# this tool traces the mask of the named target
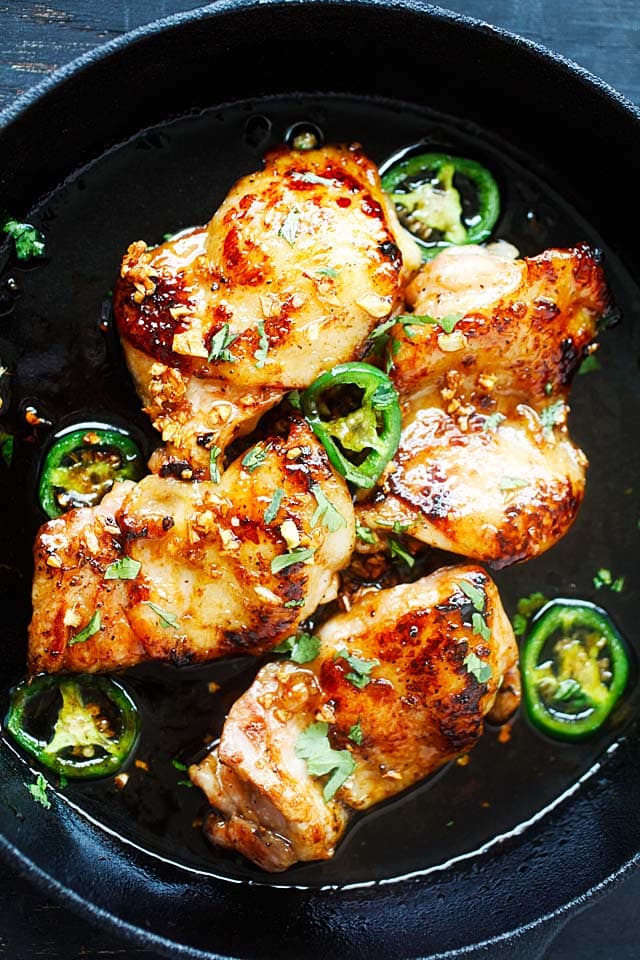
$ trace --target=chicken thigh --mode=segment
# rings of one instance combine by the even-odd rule
[[[413,313],[404,315],[392,330],[393,377],[403,402],[403,429],[399,447],[375,496],[359,508],[359,523],[382,533],[395,525],[421,542],[499,567],[538,555],[558,541],[569,528],[583,499],[587,458],[570,440],[567,428],[567,397],[572,375],[597,334],[598,323],[610,306],[609,295],[597,254],[585,245],[566,250],[549,250],[537,257],[517,261],[479,247],[450,248],[423,267],[406,291]]]
[[[180,664],[205,661],[230,654],[264,653],[290,634],[322,603],[336,597],[337,571],[347,564],[354,546],[354,512],[345,482],[334,473],[321,446],[303,420],[294,420],[286,437],[274,436],[250,449],[229,466],[219,481],[185,482],[150,474],[139,483],[118,483],[98,507],[73,510],[43,526],[36,541],[32,620],[29,633],[29,673],[61,671],[105,672],[155,658]]]
[[[268,663],[228,713],[218,747],[189,771],[192,781],[203,789],[213,809],[205,823],[206,836],[215,844],[237,850],[266,870],[279,871],[298,861],[331,858],[353,810],[362,811],[406,789],[475,745],[483,730],[483,719],[493,706],[506,673],[512,676],[517,662],[517,646],[494,584],[482,568],[466,565],[441,569],[418,581],[362,595],[348,612],[332,617],[319,630],[317,656],[303,666],[289,661]]]
[[[293,388],[306,388],[322,371],[361,355],[370,330],[400,306],[404,284],[420,265],[420,254],[411,236],[400,226],[394,210],[382,190],[377,169],[357,145],[340,145],[305,151],[277,148],[266,157],[264,169],[238,180],[207,226],[190,230],[152,249],[140,240],[128,247],[114,297],[115,314],[127,361],[146,410],[168,446],[152,458],[151,468],[160,471],[167,458],[201,478],[207,476],[210,448],[222,450],[237,436],[251,431],[261,415]]]

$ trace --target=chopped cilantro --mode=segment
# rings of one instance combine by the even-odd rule
[[[279,573],[283,570],[294,564],[305,562],[314,555],[316,548],[298,548],[284,554],[275,556],[271,562],[271,572],[275,574]]]
[[[192,781],[188,780],[180,780],[178,781],[177,782],[177,786],[181,786],[189,788],[192,788],[194,785]]]
[[[607,586],[612,592],[620,593],[623,591],[625,583],[625,576],[619,576],[614,579],[610,571],[604,567],[597,571],[593,579],[593,584],[596,589],[600,589]]]
[[[259,443],[247,451],[243,457],[241,462],[243,467],[245,467],[250,474],[264,464],[271,449],[271,442],[264,445]]]
[[[146,605],[150,607],[153,612],[157,615],[163,626],[168,627],[177,628],[179,622],[176,616],[164,610],[154,603],[150,601],[145,601]]]
[[[392,558],[397,558],[401,560],[411,568],[415,563],[415,558],[396,540],[390,537],[389,541]]]
[[[11,435],[4,432],[0,432],[0,453],[7,467],[11,466],[13,457],[15,438]]]
[[[473,675],[479,683],[486,683],[492,676],[492,669],[491,665],[479,658],[475,653],[471,652],[465,658],[463,663],[469,673]]]
[[[68,640],[68,646],[72,646],[76,644],[85,642],[92,636],[98,632],[101,628],[101,616],[100,611],[96,611],[84,628]]]
[[[549,381],[545,383],[544,388],[544,392],[548,397],[553,391],[553,384]]]
[[[312,529],[316,527],[320,522],[331,532],[335,532],[347,525],[346,521],[342,515],[326,496],[321,488],[318,484],[314,484],[311,488],[311,492],[316,500],[317,506],[310,523]]]
[[[380,661],[376,659],[369,660],[361,658],[349,653],[345,648],[340,648],[334,655],[334,660],[340,658],[345,659],[351,668],[351,672],[346,674],[346,679],[354,686],[358,689],[362,689],[368,685],[371,680],[370,674],[372,669],[380,664]]]
[[[173,767],[178,770],[182,772],[186,772],[188,768],[186,764],[183,763],[175,758],[174,757],[171,761]]]
[[[378,526],[391,529],[394,534],[400,535],[406,533],[409,529],[411,525],[410,523],[402,523],[397,520],[390,522],[379,520],[377,522]]]
[[[318,655],[320,647],[320,641],[318,637],[308,633],[301,633],[301,634],[288,637],[274,648],[274,653],[286,653],[293,662],[300,664],[310,662],[315,659]]]
[[[461,580],[459,583],[460,588],[472,603],[476,611],[480,613],[484,611],[486,599],[483,591],[467,580]]]
[[[44,235],[31,224],[19,222],[13,219],[7,219],[4,223],[2,228],[3,232],[9,235],[13,239],[16,253],[18,259],[23,260],[38,256],[42,256],[45,250]]]
[[[498,411],[486,417],[482,427],[483,431],[493,431],[497,430],[501,423],[506,420],[506,416]]]
[[[136,578],[141,568],[141,563],[128,556],[124,556],[108,565],[104,574],[104,579],[109,580],[113,579],[132,580]]]
[[[363,741],[363,733],[361,727],[361,723],[359,719],[354,725],[352,725],[348,733],[348,739],[358,745],[362,745]]]
[[[329,743],[328,734],[329,725],[325,722],[315,722],[299,734],[295,747],[295,755],[306,762],[308,772],[312,776],[323,776],[330,773],[330,777],[323,788],[323,796],[326,803],[330,801],[338,790],[355,770],[356,764],[350,752],[346,750],[335,751]]]
[[[507,476],[502,476],[499,483],[499,488],[501,492],[508,492],[529,486],[529,481],[517,477]]]
[[[225,323],[211,339],[208,358],[209,361],[215,361],[234,362],[235,358],[228,348],[237,340],[237,335],[231,335],[229,323]]]
[[[258,348],[254,353],[254,357],[256,361],[255,367],[262,369],[265,365],[269,348],[269,339],[265,332],[264,324],[261,320],[257,325],[259,340],[259,344]]]
[[[597,371],[601,369],[600,361],[595,353],[591,353],[586,356],[578,369],[578,374],[584,374]]]
[[[215,445],[212,445],[210,449],[209,468],[210,480],[215,483],[219,483],[220,479],[220,471],[218,466],[217,459],[220,455],[221,449]]]
[[[302,607],[305,602],[304,598],[299,599],[293,599],[285,602],[284,605],[285,608],[293,608]]]
[[[287,398],[290,404],[295,410],[301,410],[300,391],[296,389],[291,391],[287,394]]]
[[[284,488],[276,488],[270,501],[270,502],[264,512],[264,519],[265,523],[270,524],[274,521],[277,515],[285,493]]]
[[[480,635],[486,643],[491,637],[491,632],[482,614],[476,611],[472,615],[472,628],[474,633]]]
[[[36,782],[32,784],[23,784],[31,795],[33,799],[46,809],[51,809],[51,803],[47,794],[49,784],[42,774],[40,772],[37,776]]]
[[[541,410],[539,415],[543,430],[544,435],[548,437],[552,435],[553,429],[560,421],[565,405],[563,400],[560,398]]]
[[[369,528],[361,523],[356,519],[355,525],[357,537],[364,542],[370,544],[376,544],[376,537],[373,531]]]
[[[410,331],[410,327],[421,325],[440,325],[445,333],[449,334],[453,332],[458,322],[463,319],[464,314],[450,314],[442,318],[437,318],[427,315],[413,315],[410,314],[397,317],[396,322],[402,324],[406,334],[410,338],[414,337]]]
[[[292,248],[295,244],[299,223],[299,214],[298,209],[294,208],[289,211],[278,232],[278,236],[282,237]]]
[[[317,275],[326,276],[332,278],[338,278],[339,272],[336,268],[330,267],[326,268],[321,268],[316,271]]]
[[[371,405],[376,410],[384,410],[391,405],[398,402],[398,396],[396,391],[392,384],[380,384],[376,389],[371,397]]]
[[[547,602],[547,598],[540,592],[534,592],[528,596],[520,598],[517,602],[517,610],[512,622],[513,629],[516,636],[522,636],[526,633],[528,622]]]

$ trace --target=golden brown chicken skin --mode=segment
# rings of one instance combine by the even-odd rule
[[[344,480],[335,475],[320,444],[303,421],[294,420],[286,437],[274,436],[250,449],[230,465],[218,483],[208,481],[187,483],[150,474],[139,483],[119,483],[98,507],[74,510],[42,526],[36,542],[32,619],[29,632],[29,673],[64,671],[104,672],[155,658],[179,664],[204,661],[231,654],[254,654],[266,651],[288,636],[321,604],[336,596],[337,572],[348,563],[354,544],[354,511]],[[126,556],[138,567],[131,579],[110,579],[110,565]],[[326,502],[330,502],[332,521],[328,527]]]
[[[584,245],[568,250],[549,250],[539,256],[521,260],[504,257],[480,247],[451,248],[423,267],[406,292],[413,311],[390,332],[395,342],[393,376],[403,401],[403,429],[399,447],[377,494],[359,509],[359,522],[381,533],[396,523],[419,541],[499,567],[539,555],[563,537],[574,521],[583,498],[587,458],[572,442],[567,429],[567,397],[573,372],[596,336],[598,321],[610,307],[610,297],[597,254]]]
[[[308,386],[322,371],[361,355],[369,332],[400,306],[404,284],[421,263],[416,244],[400,226],[381,186],[377,169],[357,145],[337,145],[302,152],[282,147],[267,155],[263,169],[238,180],[207,226],[191,230],[153,249],[141,241],[132,244],[124,257],[114,299],[115,314],[127,361],[146,410],[168,447],[151,462],[154,470],[167,458],[187,462],[198,477],[207,475],[209,447],[225,448],[234,437],[252,430],[259,417],[289,390]]]
[[[484,570],[472,564],[444,568],[418,581],[364,594],[348,611],[329,620],[317,631],[321,649],[314,661],[300,666],[290,661],[268,663],[229,712],[218,747],[190,771],[191,780],[203,789],[213,809],[205,824],[206,835],[214,843],[240,852],[266,870],[278,872],[298,861],[331,858],[353,810],[365,810],[415,784],[475,745],[483,731],[483,720],[493,706],[504,677],[517,667],[517,646],[495,586]],[[310,732],[324,735],[333,751],[346,753],[346,776],[333,796],[326,796],[332,773],[313,775],[300,745]]]

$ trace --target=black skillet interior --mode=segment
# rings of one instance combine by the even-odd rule
[[[140,409],[109,322],[109,295],[123,250],[133,238],[157,243],[165,233],[205,221],[237,177],[257,167],[265,149],[283,140],[292,122],[317,123],[327,140],[357,140],[377,163],[416,141],[479,159],[495,172],[501,188],[504,209],[495,233],[531,255],[546,247],[587,240],[600,247],[623,322],[602,335],[601,370],[576,378],[572,399],[571,431],[591,459],[586,500],[575,527],[547,556],[495,575],[508,612],[513,613],[517,597],[532,592],[594,600],[607,608],[632,646],[639,641],[636,623],[640,454],[637,445],[640,292],[626,270],[639,249],[630,214],[614,230],[608,198],[617,168],[610,158],[615,149],[638,152],[638,123],[614,98],[523,44],[416,4],[272,4],[256,7],[229,2],[201,15],[179,17],[171,29],[143,34],[52,89],[4,129],[0,143],[4,164],[3,206],[43,227],[47,237],[46,262],[27,270],[6,254],[0,281],[0,358],[11,370],[11,403],[2,425],[19,437],[11,470],[0,472],[5,538],[0,578],[6,642],[3,693],[23,674],[33,538],[41,517],[34,492],[39,461],[51,433],[68,424],[95,420],[128,425],[148,452],[156,439]],[[551,914],[618,870],[638,850],[637,817],[630,816],[638,749],[634,726],[638,695],[635,683],[603,735],[580,746],[559,745],[538,736],[520,716],[506,744],[490,728],[466,766],[455,765],[422,786],[356,820],[332,862],[296,867],[274,880],[242,861],[211,850],[194,824],[203,808],[200,792],[182,785],[171,760],[190,761],[219,730],[226,709],[256,671],[256,663],[237,660],[199,668],[141,667],[123,678],[141,706],[142,736],[138,754],[149,770],[133,768],[126,790],[118,791],[110,781],[66,788],[51,814],[34,806],[23,785],[33,777],[8,745],[1,753],[7,805],[0,807],[2,832],[18,853],[88,904],[173,943],[235,956],[320,954],[329,947],[392,955],[400,930],[406,957],[474,943]],[[586,135],[586,120],[608,137],[608,151],[576,166],[574,145]],[[596,591],[592,577],[601,566],[626,579],[623,593]],[[238,64],[257,62],[263,69],[259,97]],[[30,405],[52,425],[28,426],[23,415]],[[97,93],[114,108],[95,122]],[[214,697],[207,690],[210,679],[223,685]],[[313,36],[314,57],[304,55]]]

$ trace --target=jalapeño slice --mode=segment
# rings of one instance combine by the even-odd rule
[[[14,688],[5,725],[17,744],[43,766],[68,779],[90,779],[112,775],[120,770],[136,746],[139,728],[137,707],[121,683],[107,677],[81,674],[72,676],[41,675],[30,681],[23,681]]]
[[[521,665],[524,699],[529,718],[538,728],[551,737],[568,740],[582,739],[593,734],[601,727],[624,691],[629,676],[629,657],[625,643],[606,611],[586,601],[554,600],[544,606],[532,622],[521,652]]]
[[[144,474],[144,463],[139,449],[128,433],[115,428],[88,427],[63,433],[55,439],[45,458],[39,480],[39,499],[43,510],[52,520],[72,508],[97,505],[111,489],[116,480],[130,479],[139,480]]]
[[[382,186],[393,202],[401,222],[412,234],[421,247],[423,259],[430,260],[443,248],[456,245],[481,243],[489,238],[500,214],[500,197],[498,185],[489,170],[475,160],[443,153],[423,153],[392,165],[382,176]]]
[[[312,429],[324,446],[330,461],[343,476],[357,487],[372,488],[397,450],[401,428],[401,412],[397,393],[390,379],[378,368],[366,363],[354,362],[339,365],[321,375],[300,397],[301,408]]]

